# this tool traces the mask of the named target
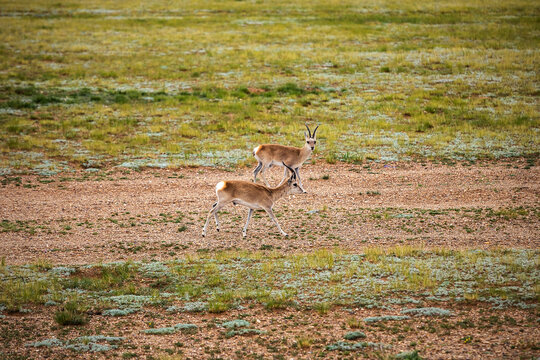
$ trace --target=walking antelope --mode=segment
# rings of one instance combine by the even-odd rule
[[[288,194],[297,194],[305,192],[297,181],[296,174],[292,168],[284,164],[291,172],[292,174],[288,181],[284,184],[275,188],[271,188],[258,184],[246,181],[221,181],[216,186],[216,193],[218,200],[213,206],[209,213],[202,232],[203,238],[206,234],[206,230],[212,215],[214,215],[217,231],[219,231],[220,227],[217,213],[221,208],[230,203],[243,205],[249,208],[247,220],[242,232],[244,238],[246,236],[247,228],[254,210],[265,210],[273,221],[283,236],[289,236],[281,228],[274,215],[272,209],[275,202],[282,197]]]
[[[299,173],[299,169],[306,160],[311,154],[314,149],[316,142],[316,132],[319,126],[317,126],[312,134],[307,124],[305,125],[309,133],[304,132],[305,138],[305,147],[299,148],[274,144],[268,144],[260,145],[253,150],[253,155],[258,161],[258,165],[254,171],[254,182],[256,182],[257,175],[261,171],[261,175],[267,187],[269,185],[264,175],[264,172],[273,165],[284,166],[289,163],[290,169],[287,165],[284,169],[284,175],[282,180],[278,186],[279,186],[286,180],[287,176],[288,168],[295,173],[300,186],[302,187],[301,179]]]

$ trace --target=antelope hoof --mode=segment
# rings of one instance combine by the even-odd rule
[[[205,237],[205,233],[203,231],[202,236],[203,237]]]
[[[283,233],[281,234],[285,237],[288,237],[288,234],[287,233]]]

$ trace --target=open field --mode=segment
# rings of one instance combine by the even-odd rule
[[[25,1],[0,1],[0,130],[1,172],[31,169],[45,174],[68,168],[99,167],[109,163],[130,166],[229,165],[249,161],[252,148],[261,142],[276,141],[300,145],[304,121],[321,123],[319,152],[330,164],[338,160],[359,164],[367,159],[402,160],[418,157],[467,159],[538,155],[539,144],[538,77],[540,40],[538,21],[540,11],[537,2],[518,0],[501,3],[493,1],[442,1],[431,2],[401,1],[292,1],[215,1],[148,4],[134,1],[53,3]]]
[[[540,5],[530,0],[490,1],[318,1],[200,1],[152,2],[95,0],[60,2],[0,0],[0,359],[275,359],[540,359],[540,192],[539,131]],[[301,147],[305,122],[320,125],[315,152],[301,171],[307,194],[284,197],[273,209],[288,238],[282,237],[265,213],[255,213],[245,239],[240,235],[248,210],[231,206],[220,213],[221,233],[210,224],[206,239],[200,234],[215,195],[215,183],[225,179],[250,179],[255,162],[251,153],[256,144],[274,142]],[[281,179],[281,171],[272,170],[272,184]]]
[[[221,213],[222,231],[217,233],[211,224],[207,238],[199,236],[214,196],[213,186],[221,179],[247,178],[251,170],[241,169],[231,172],[210,168],[168,170],[79,172],[68,175],[5,177],[0,192],[2,255],[0,301],[4,306],[0,334],[5,342],[4,356],[69,358],[76,351],[83,357],[212,358],[389,358],[401,352],[418,351],[422,358],[533,358],[539,354],[537,314],[540,281],[538,165],[525,160],[473,164],[396,163],[361,165],[307,165],[303,172],[308,193],[280,200],[274,209],[282,226],[291,236],[282,238],[265,214],[255,215],[245,240],[240,233],[247,214],[246,208],[231,206]],[[77,318],[81,326],[62,326],[57,317]],[[407,315],[407,309],[431,308],[426,315]],[[221,325],[228,320],[245,320],[234,330]],[[342,337],[354,330],[363,333],[353,342]],[[278,181],[281,171],[273,171],[273,181]],[[368,317],[388,316],[373,322]]]

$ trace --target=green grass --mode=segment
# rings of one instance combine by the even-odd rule
[[[79,299],[72,299],[64,304],[63,309],[56,312],[54,316],[54,320],[60,325],[64,326],[69,325],[81,325],[85,324],[88,320],[84,313],[84,310],[80,303]]]
[[[44,295],[46,294],[49,287],[53,288],[54,284],[54,280],[46,281],[33,281],[27,282],[19,280],[3,280],[0,284],[0,304],[4,305],[7,311],[12,312],[19,312],[26,304],[37,304],[44,303]]]
[[[270,310],[293,307],[312,309],[323,316],[335,306],[381,307],[412,303],[418,307],[425,302],[486,302],[498,307],[517,306],[523,308],[534,307],[540,296],[538,279],[531,275],[539,271],[540,257],[536,250],[429,250],[406,246],[390,248],[369,248],[359,255],[337,250],[320,250],[312,253],[289,255],[275,253],[232,251],[192,255],[167,262],[131,263],[89,266],[77,268],[46,268],[4,265],[0,270],[0,302],[9,311],[20,311],[26,306],[42,304],[51,300],[65,304],[57,309],[57,322],[61,324],[75,323],[86,317],[85,312],[99,313],[106,309],[122,309],[136,312],[147,306],[169,308],[173,303],[175,308],[196,307],[201,311],[220,313],[243,306],[260,305]],[[81,277],[82,269],[92,276],[93,282],[87,283],[73,280]],[[361,326],[352,318],[347,324],[353,329]],[[161,280],[161,286],[155,287],[156,279]],[[112,272],[105,272],[102,268],[110,268]],[[118,280],[110,281],[111,275]]]
[[[154,166],[252,164],[251,148],[265,141],[301,146],[304,121],[321,124],[315,154],[331,164],[337,161],[360,163],[374,159],[445,158],[467,158],[539,155],[538,87],[535,71],[539,66],[538,6],[531,0],[472,2],[373,2],[278,1],[259,3],[228,1],[187,2],[179,6],[154,4],[141,8],[131,0],[113,4],[99,0],[90,4],[78,0],[68,4],[0,1],[2,12],[0,41],[0,167],[26,169],[45,164],[53,172],[64,166],[77,167],[91,160],[98,164],[122,164],[133,167]]]

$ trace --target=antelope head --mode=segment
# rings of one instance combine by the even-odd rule
[[[316,142],[316,132],[319,126],[318,124],[312,134],[307,124],[304,125],[306,126],[308,133],[304,132],[305,136],[306,143],[312,151],[314,150]]]
[[[288,180],[287,182],[288,186],[288,193],[291,194],[295,194],[308,193],[306,192],[298,181],[296,174],[296,172],[290,167],[284,163],[283,164],[292,174]]]

